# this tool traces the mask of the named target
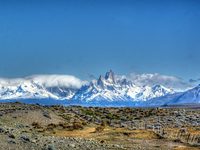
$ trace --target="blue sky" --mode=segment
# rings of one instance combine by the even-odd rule
[[[71,0],[66,1],[50,0],[36,0],[32,1],[22,0],[15,1],[10,0],[6,1],[0,0],[0,77],[18,77],[36,74],[71,74],[86,80],[91,75],[98,76],[111,68],[116,72],[120,74],[125,74],[134,72],[139,73],[157,73],[171,75],[181,77],[187,80],[191,78],[195,79],[200,77],[200,1],[196,0],[151,1],[137,0],[98,0]]]

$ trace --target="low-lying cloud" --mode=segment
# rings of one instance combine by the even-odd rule
[[[33,82],[37,83],[46,87],[63,87],[72,88],[76,89],[81,87],[82,85],[88,83],[85,81],[81,80],[78,78],[74,76],[70,75],[58,75],[54,74],[56,75],[36,75],[30,76],[23,78],[13,78],[15,79],[0,78],[0,85],[3,86],[14,86],[27,82]]]
[[[28,82],[32,82],[36,83],[45,87],[63,87],[77,89],[84,85],[88,83],[88,81],[84,81],[74,76],[70,75],[59,75],[55,74],[53,75],[36,75],[30,76],[23,78],[16,78],[12,79],[4,78],[0,78],[0,86],[15,86]],[[192,80],[187,82],[180,78],[172,76],[157,74],[159,73],[151,74],[137,74],[133,73],[127,76],[116,75],[117,78],[125,78],[132,81],[134,84],[142,86],[145,85],[153,86],[156,85],[162,85],[166,87],[171,88],[178,91],[182,91],[186,90],[195,86],[196,80],[194,81]]]
[[[76,76],[68,75],[35,75],[28,78],[34,81],[34,82],[38,82],[47,87],[57,87],[55,86],[61,87],[78,88],[80,88],[84,83],[85,85],[86,81],[83,81],[78,78],[74,77]]]
[[[192,85],[188,82],[187,82],[180,78],[172,76],[157,74],[159,73],[149,74],[139,74],[131,73],[127,78],[134,82],[137,85],[148,85],[150,86],[157,85],[159,84],[169,88],[172,88],[176,90],[185,90],[192,87]]]

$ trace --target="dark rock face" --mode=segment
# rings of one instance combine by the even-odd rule
[[[105,78],[107,80],[111,82],[111,83],[115,83],[115,76],[113,71],[111,69],[110,71],[106,73]]]
[[[103,82],[104,78],[101,76],[100,76],[97,82],[97,85],[103,89],[104,89],[104,80]]]

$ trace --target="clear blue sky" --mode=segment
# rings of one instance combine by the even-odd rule
[[[133,72],[144,73],[158,73],[183,77],[186,79],[200,77],[200,0],[173,0],[147,1],[141,0],[69,0],[64,1],[58,0],[50,1],[52,0],[4,0],[0,0],[0,76],[7,77],[17,77],[35,74],[71,74],[84,79],[88,78],[89,73],[97,76],[111,68],[116,72],[120,74],[125,74]]]

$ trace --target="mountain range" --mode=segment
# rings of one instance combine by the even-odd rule
[[[25,100],[27,101],[35,99],[35,103],[39,99],[41,103],[42,100],[47,100],[47,103],[53,100],[59,103],[61,102],[65,104],[85,105],[106,106],[158,106],[167,105],[190,104],[200,104],[200,85],[192,88],[181,91],[171,87],[166,87],[167,83],[153,84],[148,84],[142,80],[139,85],[136,80],[132,80],[124,76],[115,75],[113,71],[111,70],[103,76],[101,75],[97,80],[95,79],[89,82],[83,82],[71,76],[67,76],[67,78],[48,77],[52,84],[48,84],[44,80],[44,76],[41,81],[41,76],[34,76],[23,79],[18,80],[0,79],[0,100],[3,101],[7,100],[12,101],[16,101]],[[53,84],[55,80],[57,84]]]

